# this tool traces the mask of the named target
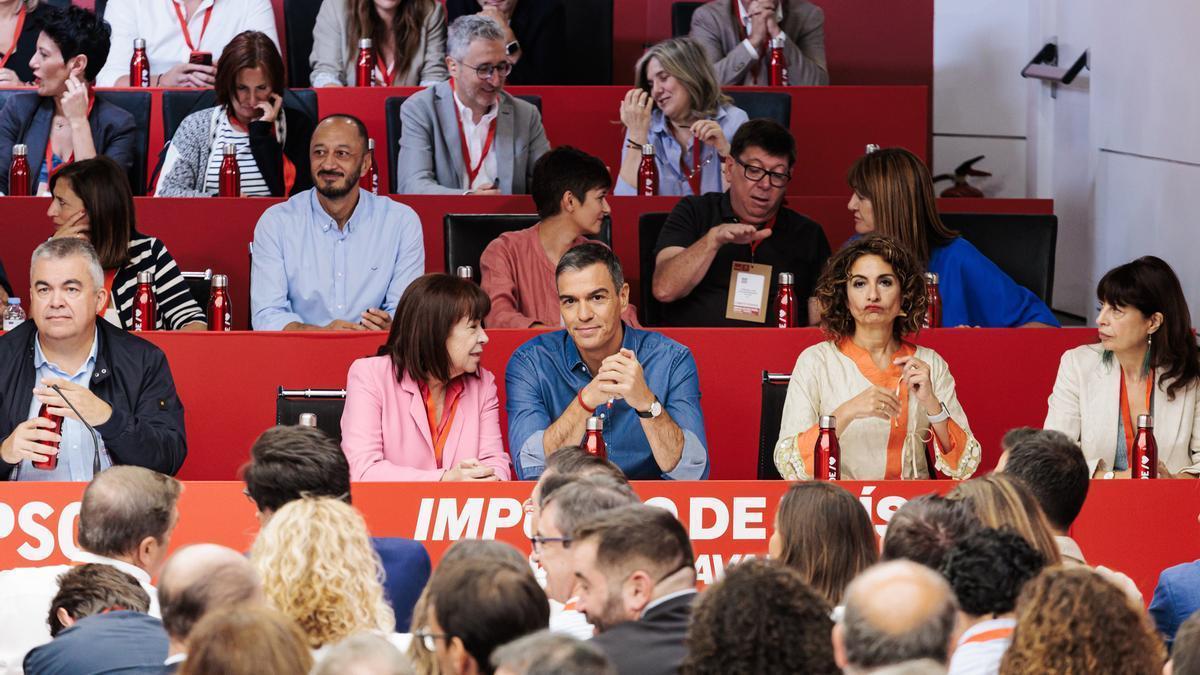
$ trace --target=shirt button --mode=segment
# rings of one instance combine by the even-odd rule
[[[337,277],[339,277],[339,278],[343,276],[343,274],[341,273],[337,273]]]
[[[342,309],[343,307],[344,306],[340,304],[336,307],[338,307],[338,309]]]

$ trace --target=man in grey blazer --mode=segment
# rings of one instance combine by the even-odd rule
[[[823,28],[824,20],[823,10],[808,0],[713,0],[698,8],[692,18],[690,37],[700,44],[713,64],[720,85],[767,85],[769,81],[769,40],[784,35],[784,52],[787,62],[789,85],[828,85],[829,81],[826,65]],[[745,27],[747,17],[751,20],[749,33]]]
[[[407,99],[401,108],[402,133],[397,167],[399,192],[409,194],[520,194],[529,192],[534,162],[550,148],[537,107],[503,92],[503,84],[512,67],[506,55],[503,30],[495,20],[481,15],[463,15],[449,27],[447,65],[452,80],[434,85]]]

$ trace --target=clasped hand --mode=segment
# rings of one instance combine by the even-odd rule
[[[593,379],[584,389],[583,397],[588,408],[594,409],[604,404],[610,399],[622,399],[636,411],[647,411],[653,403],[655,396],[646,384],[642,367],[635,354],[631,350],[623,348],[617,353],[605,358]]]

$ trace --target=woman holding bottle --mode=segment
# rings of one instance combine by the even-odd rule
[[[814,447],[820,433],[820,417],[833,416],[841,450],[840,477],[861,480],[930,478],[933,471],[960,480],[973,474],[981,459],[980,443],[972,435],[964,412],[957,399],[954,380],[945,361],[936,352],[904,340],[919,330],[926,306],[926,286],[922,272],[911,254],[892,238],[872,235],[851,242],[829,260],[814,292],[822,310],[822,325],[828,339],[801,352],[791,377],[773,460],[784,479],[799,480],[812,478]]]
[[[312,86],[317,87],[340,86],[357,86],[356,69],[362,39],[370,39],[375,63],[370,86],[424,86],[445,80],[449,77],[445,60],[447,23],[445,10],[441,2],[434,0],[324,0],[317,17],[313,35],[314,41],[310,61]]]
[[[1159,456],[1158,477],[1195,478],[1200,474],[1200,362],[1196,337],[1190,323],[1190,313],[1179,279],[1165,261],[1148,255],[1110,270],[1097,285],[1099,343],[1080,346],[1063,353],[1043,428],[1061,431],[1079,443],[1094,477],[1130,477],[1128,458],[1137,430],[1138,416],[1150,414]]]

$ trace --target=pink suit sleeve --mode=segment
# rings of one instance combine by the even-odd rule
[[[353,363],[348,371],[346,403],[341,421],[342,435],[342,449],[348,460],[352,480],[364,482],[440,481],[445,470],[438,469],[428,470],[399,465],[388,460],[385,456],[382,429],[382,386],[394,385],[394,381],[381,382],[377,372],[372,371],[369,359],[360,359]]]

